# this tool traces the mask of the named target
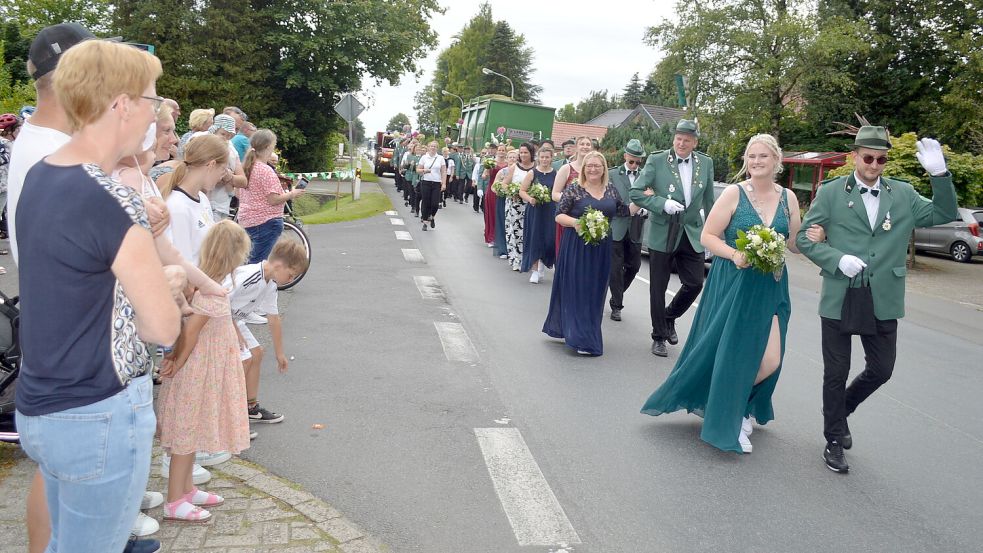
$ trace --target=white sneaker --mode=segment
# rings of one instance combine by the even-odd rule
[[[148,510],[161,505],[164,501],[163,493],[151,491],[145,491],[141,504],[140,510]]]
[[[739,442],[741,446],[743,453],[749,454],[752,453],[753,446],[752,446],[746,433],[742,430],[739,435]]]
[[[753,426],[749,416],[743,419],[741,428],[744,433],[749,437],[753,432]]]
[[[492,248],[494,244],[492,243],[486,243],[486,247],[491,248]]]
[[[214,466],[229,461],[232,456],[229,452],[222,451],[222,452],[211,453],[197,452],[195,459],[196,463],[203,467]]]
[[[501,259],[507,259],[507,254],[502,254],[498,257]]]
[[[267,318],[260,315],[256,313],[250,313],[245,317],[244,321],[248,324],[256,325],[260,325],[267,324]]]
[[[192,475],[193,484],[197,486],[209,482],[211,478],[211,474],[208,470],[197,464],[194,464]],[[165,479],[169,478],[170,455],[163,455],[160,470],[160,476]]]
[[[139,512],[130,533],[137,537],[142,537],[151,535],[159,531],[160,526],[158,521],[142,512]]]
[[[540,276],[539,272],[534,270],[531,274],[529,281],[531,283],[538,284],[540,281]]]
[[[251,431],[249,436],[250,440],[253,440],[257,438],[258,436],[258,432],[256,431]]]

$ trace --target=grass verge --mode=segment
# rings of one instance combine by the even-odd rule
[[[392,209],[391,202],[386,194],[374,192],[363,192],[358,201],[353,201],[350,194],[342,194],[336,208],[336,202],[332,200],[326,202],[316,211],[306,214],[301,217],[304,223],[309,225],[326,224],[348,221],[370,217]]]
[[[365,182],[379,182],[378,176],[374,173],[374,169],[371,163],[366,159],[362,158],[361,162],[362,166],[362,180]]]

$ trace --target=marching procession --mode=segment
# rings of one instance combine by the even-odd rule
[[[956,218],[956,192],[939,143],[931,138],[918,141],[918,160],[931,178],[933,199],[922,198],[909,183],[881,176],[892,144],[886,128],[866,125],[857,130],[853,147],[857,170],[852,175],[824,181],[804,221],[795,194],[775,181],[783,169],[781,147],[772,135],[756,134],[745,146],[742,169],[715,200],[712,159],[697,150],[701,131],[696,120],[678,120],[671,149],[646,153],[640,141],[632,138],[622,147],[623,163],[610,169],[587,135],[565,142],[559,154],[551,140],[523,142],[515,149],[508,139],[486,144],[477,154],[446,137],[443,148],[404,127],[405,135],[397,136],[395,184],[424,231],[436,229],[436,214],[450,203],[468,205],[483,216],[479,231],[485,245],[513,271],[530,273],[529,283],[542,283],[553,268],[551,294],[542,332],[583,356],[603,355],[601,326],[607,294],[611,321],[621,321],[625,293],[641,268],[642,238],[647,219],[652,355],[667,359],[670,347],[684,342],[670,375],[646,401],[640,412],[654,416],[684,409],[703,418],[701,439],[724,451],[751,453],[754,424],[766,424],[775,418],[771,400],[782,368],[791,305],[785,253],[801,253],[820,268],[823,280],[819,314],[822,322],[824,459],[827,469],[841,474],[850,471],[844,453],[853,443],[847,420],[863,401],[890,378],[897,353],[897,320],[904,315],[905,254],[912,229],[946,223]],[[847,386],[852,335],[860,335],[867,359],[866,368]],[[687,337],[678,336],[675,323],[703,293]],[[667,305],[665,300],[672,271],[682,284]],[[712,267],[704,277],[705,251],[713,255]]]

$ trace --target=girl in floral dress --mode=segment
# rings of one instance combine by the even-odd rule
[[[216,507],[224,502],[223,497],[197,489],[192,482],[192,470],[196,451],[238,453],[249,447],[249,427],[244,374],[240,356],[239,337],[231,316],[231,307],[227,296],[204,295],[196,290],[190,303],[194,313],[185,319],[181,335],[174,349],[164,360],[160,373],[164,379],[158,400],[161,446],[171,455],[167,499],[164,508],[164,520],[197,523],[203,523],[211,519],[211,513],[200,507]],[[200,269],[212,279],[221,282],[246,260],[250,252],[251,242],[244,229],[228,219],[213,225],[202,243],[200,254]]]

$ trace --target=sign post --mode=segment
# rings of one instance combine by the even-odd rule
[[[348,123],[350,150],[350,157],[352,177],[352,190],[353,200],[358,200],[358,195],[355,190],[355,163],[356,161],[355,148],[353,137],[353,123],[357,116],[366,108],[350,93],[345,93],[334,107],[335,111]],[[336,194],[340,197],[340,180],[336,188]],[[338,197],[336,197],[336,211],[338,208]]]

